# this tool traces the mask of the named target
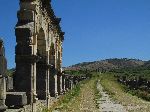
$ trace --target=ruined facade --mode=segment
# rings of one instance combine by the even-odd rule
[[[16,72],[14,76],[14,88],[16,91],[25,92],[27,93],[28,103],[32,103],[36,102],[37,99],[43,100],[47,100],[47,102],[50,98],[50,95],[53,96],[57,97],[57,95],[63,93],[62,86],[62,45],[64,38],[64,31],[63,33],[59,24],[61,20],[61,19],[55,16],[50,3],[50,0],[20,0],[20,10],[19,10],[17,15],[18,19],[18,22],[15,29],[16,39],[17,44],[16,47],[16,56],[15,60],[16,62]]]
[[[17,43],[16,48],[16,54],[15,58],[16,66],[15,72],[13,72],[13,77],[8,77],[8,75],[6,79],[7,62],[5,58],[5,52],[2,39],[0,42],[0,112],[5,111],[12,112],[11,108],[13,107],[14,111],[18,112],[22,111],[23,112],[41,112],[46,108],[48,109],[52,100],[57,100],[58,96],[65,93],[74,87],[74,82],[78,82],[83,77],[69,75],[65,74],[62,70],[62,54],[63,50],[62,45],[64,38],[64,33],[61,29],[60,24],[61,19],[56,17],[52,9],[50,0],[20,0],[20,8],[17,14],[18,21],[15,28],[16,40]],[[7,86],[7,92],[5,91]],[[9,108],[6,110],[7,106]]]

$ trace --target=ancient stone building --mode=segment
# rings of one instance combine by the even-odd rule
[[[6,107],[7,108],[5,104],[6,96],[6,79],[5,81],[7,66],[7,62],[5,56],[5,50],[3,45],[3,41],[0,39],[0,112],[4,111],[5,109],[6,111]]]
[[[56,96],[62,92],[62,58],[62,43],[64,39],[64,32],[62,32],[61,28],[59,22],[60,24],[61,19],[56,17],[51,6],[51,1],[49,0],[20,0],[20,10],[19,10],[17,15],[18,19],[18,22],[15,29],[16,39],[17,44],[16,47],[16,59],[15,57],[16,65],[16,72],[14,76],[14,87],[16,91],[22,92],[26,92],[27,94],[28,99],[28,103],[35,103],[37,99],[46,100],[48,101],[50,99],[50,95],[52,96]]]

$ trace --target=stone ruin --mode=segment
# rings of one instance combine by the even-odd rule
[[[6,96],[6,77],[7,63],[5,56],[5,51],[3,43],[3,42],[0,38],[0,110],[4,111],[5,109],[6,111],[6,107],[7,108],[5,104]]]
[[[84,79],[83,77],[74,77],[70,75],[63,74],[62,65],[62,53],[63,51],[62,44],[64,40],[64,33],[61,29],[60,24],[61,18],[57,18],[55,15],[51,5],[51,0],[20,0],[20,9],[17,14],[18,20],[15,28],[16,42],[17,42],[15,60],[16,64],[16,68],[15,72],[13,76],[13,82],[11,78],[7,78],[7,89],[7,94],[6,91],[5,73],[7,69],[6,65],[6,61],[4,53],[4,48],[1,40],[0,53],[0,107],[0,111],[6,109],[5,103],[9,107],[25,108],[21,112],[41,112],[38,109],[39,105],[39,101],[45,101],[45,105],[48,109],[53,98],[58,98],[58,97],[74,87],[73,85]],[[26,105],[29,105],[27,110]],[[9,108],[8,110],[7,112],[9,112]],[[10,86],[13,85],[13,87]]]

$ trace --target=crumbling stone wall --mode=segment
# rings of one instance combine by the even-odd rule
[[[19,10],[17,15],[18,19],[18,22],[15,29],[16,39],[17,44],[16,47],[16,72],[14,76],[14,87],[16,91],[26,92],[27,94],[28,100],[28,104],[36,102],[36,98],[41,99],[48,100],[50,97],[50,93],[55,95],[56,97],[58,93],[57,88],[57,87],[63,85],[58,85],[57,80],[62,78],[57,78],[58,73],[60,76],[61,74],[62,60],[62,43],[64,39],[64,31],[63,33],[59,24],[61,20],[61,19],[56,17],[53,11],[49,0],[20,0],[20,10]],[[52,87],[52,89],[50,85],[54,85]]]
[[[43,107],[47,106],[49,109],[51,99],[58,99],[50,97],[56,97],[60,95],[73,88],[74,80],[74,76],[68,75],[62,73],[62,54],[63,50],[62,45],[64,38],[64,33],[61,29],[60,24],[61,19],[56,17],[51,6],[51,0],[20,0],[20,8],[17,14],[18,20],[15,28],[16,42],[17,42],[16,49],[15,57],[16,67],[15,73],[13,75],[13,82],[11,78],[7,78],[7,94],[6,91],[6,82],[5,80],[7,67],[7,63],[5,57],[5,52],[2,39],[0,42],[0,111],[4,111],[6,108],[5,103],[5,99],[8,107],[14,106],[13,107],[21,108],[19,110],[15,109],[7,109],[7,112],[12,112],[12,110],[16,111],[29,112],[41,112]]]

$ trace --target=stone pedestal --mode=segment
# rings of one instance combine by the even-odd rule
[[[6,104],[5,106],[6,93],[6,82],[4,76],[3,78],[1,74],[0,79],[0,112],[2,112],[6,110],[7,108]]]
[[[55,84],[54,86],[55,88],[54,92],[55,90],[55,97],[59,96],[58,95],[58,90],[57,86],[58,88],[57,83],[57,75],[54,76],[55,82],[54,81]]]
[[[26,105],[27,105],[27,97],[25,92],[7,92],[7,93],[6,97],[7,95],[6,100],[6,105],[9,107],[14,106],[18,107],[22,107]]]
[[[35,90],[36,82],[34,77],[36,76],[34,76],[36,72],[33,68],[35,68],[35,66],[33,64],[29,63],[24,63],[20,61],[18,63],[17,61],[16,68],[16,74],[14,76],[14,87],[15,87],[14,89],[18,92],[26,92],[28,101],[28,104],[32,104],[30,103],[33,102],[33,93],[34,93],[37,91]]]

